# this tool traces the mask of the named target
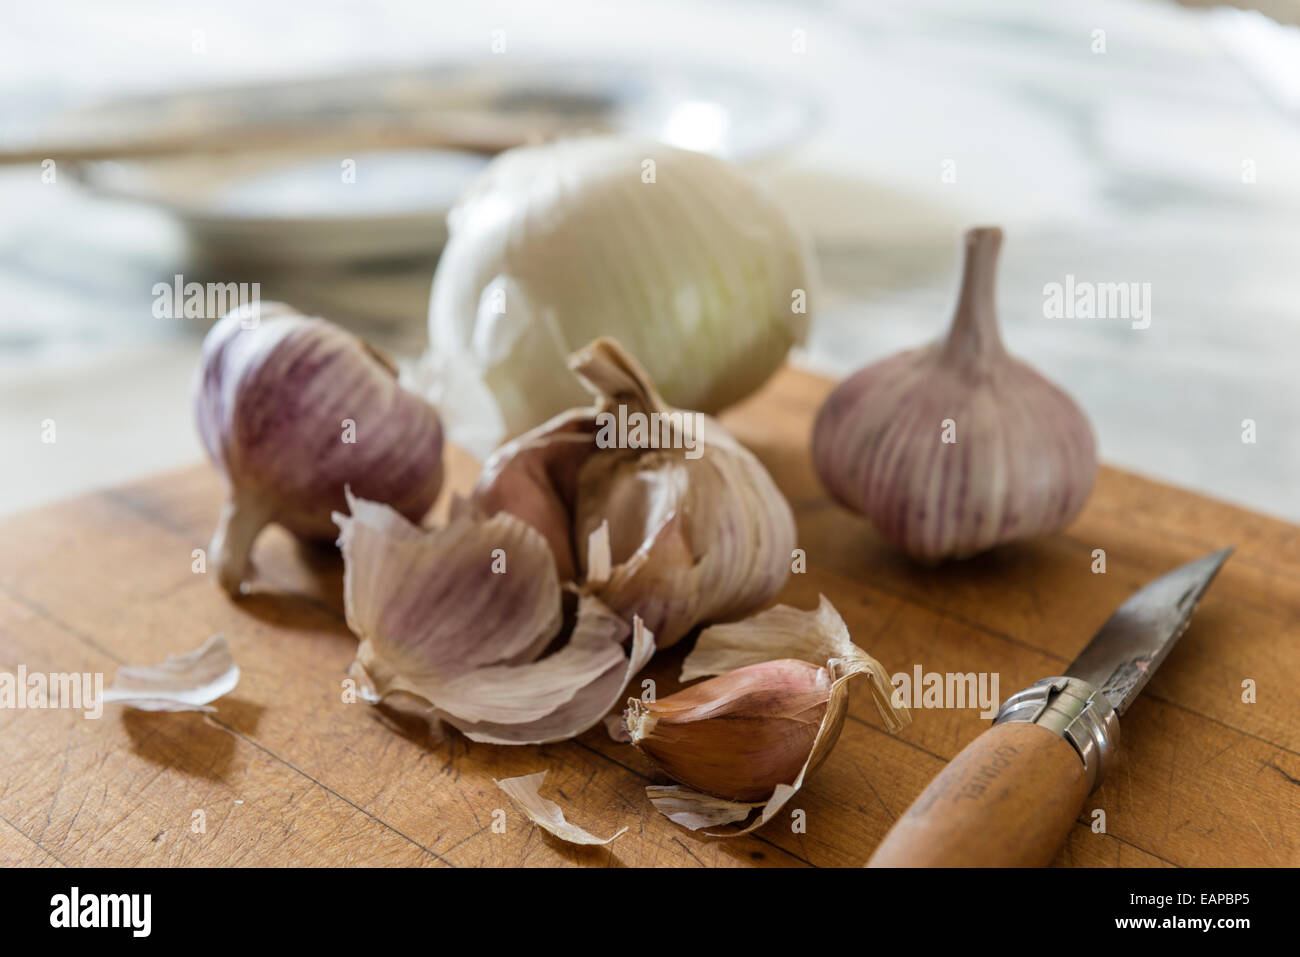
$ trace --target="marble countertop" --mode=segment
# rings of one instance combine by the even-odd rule
[[[806,90],[819,110],[811,135],[754,168],[814,236],[824,280],[812,334],[798,361],[838,374],[940,334],[956,297],[958,235],[971,223],[1000,223],[1006,230],[999,299],[1007,346],[1075,395],[1094,421],[1106,462],[1300,522],[1300,98],[1286,82],[1243,66],[1242,22],[1153,0],[1107,0],[1082,6],[1004,0],[972,6],[949,0],[862,4],[612,4],[592,14],[575,5],[377,3],[367,13],[239,1],[165,8],[71,4],[62,15],[19,7],[0,45],[0,115],[31,113],[102,93],[253,78],[470,55],[501,27],[528,56],[638,57],[649,63],[718,63]],[[92,198],[68,181],[42,185],[38,169],[0,170],[0,445],[17,464],[0,477],[0,512],[11,511],[200,458],[189,410],[189,383],[204,325],[151,316],[152,284],[186,268],[177,224],[156,211]],[[423,341],[431,256],[378,271],[282,276],[279,294],[350,321],[398,351],[415,351]],[[1043,287],[1067,278],[1150,284],[1150,327],[1114,320],[1046,318]],[[791,56],[789,37],[805,30],[807,53]],[[57,443],[41,443],[42,422],[57,422]],[[1257,442],[1241,442],[1244,419],[1256,422]],[[205,32],[205,55],[190,50],[194,30]]]

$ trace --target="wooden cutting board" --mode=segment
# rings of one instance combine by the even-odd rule
[[[194,648],[215,631],[227,634],[243,674],[213,716],[112,710],[96,721],[70,711],[0,710],[0,865],[743,865],[860,865],[931,777],[987,724],[975,710],[914,709],[912,726],[896,737],[885,732],[865,689],[855,689],[850,719],[832,756],[786,809],[804,811],[802,833],[785,813],[754,835],[727,841],[701,839],[659,817],[642,788],[661,779],[631,747],[610,741],[601,727],[563,745],[511,748],[475,744],[453,732],[441,740],[418,715],[343,702],[341,683],[356,646],[341,613],[341,563],[335,552],[301,549],[276,528],[257,544],[258,591],[236,604],[193,567],[193,549],[206,547],[222,499],[218,476],[205,464],[7,519],[0,524],[0,670],[114,672],[123,663],[151,663]],[[824,592],[840,610],[857,641],[894,672],[997,672],[1001,697],[1063,669],[1116,605],[1151,578],[1226,543],[1238,546],[1179,645],[1125,718],[1118,766],[1086,807],[1056,863],[1069,866],[1300,865],[1300,528],[1112,469],[1102,470],[1087,510],[1066,532],[933,570],[913,565],[882,545],[865,521],[831,504],[815,479],[806,446],[811,421],[830,384],[789,368],[724,421],[761,457],[795,508],[808,572],[793,576],[780,600],[808,609]],[[543,793],[562,805],[569,819],[600,835],[630,827],[611,847],[577,849],[533,827],[492,781],[545,769],[550,771]],[[648,670],[663,694],[673,689],[684,648],[657,657]],[[468,491],[478,467],[451,449],[448,485]],[[1097,548],[1106,550],[1106,573],[1092,572]],[[1255,702],[1242,701],[1246,681],[1255,683]]]

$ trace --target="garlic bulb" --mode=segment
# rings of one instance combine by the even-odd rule
[[[419,520],[435,501],[442,482],[442,433],[437,411],[422,398],[400,387],[392,364],[361,339],[322,319],[305,317],[281,303],[261,303],[237,308],[216,323],[205,338],[194,393],[198,429],[209,455],[224,476],[229,492],[208,555],[222,587],[237,595],[248,571],[250,549],[259,532],[273,521],[304,540],[330,541],[336,534],[331,512],[345,506],[344,488],[349,485],[359,495],[390,504],[405,516]]]
[[[867,516],[885,541],[922,560],[968,557],[998,544],[1063,528],[1080,511],[1092,487],[1097,467],[1096,443],[1085,415],[1065,393],[1006,352],[999,335],[994,298],[996,262],[1003,234],[999,228],[978,228],[965,234],[966,260],[960,295],[950,330],[943,341],[889,358],[851,375],[832,392],[817,416],[812,443],[815,468],[829,492],[842,504]]]
[[[848,680],[863,675],[887,730],[895,733],[911,722],[907,709],[894,704],[887,673],[879,662],[853,643],[846,625],[828,599],[820,595],[818,608],[806,612],[781,604],[742,621],[710,627],[703,632],[683,664],[680,680],[716,676],[657,701],[630,699],[623,718],[629,738],[657,767],[682,784],[646,787],[654,806],[674,822],[693,830],[750,820],[743,829],[708,834],[727,838],[752,831],[770,820],[802,786],[808,775],[827,758],[841,734],[848,703]]]
[[[565,413],[500,448],[486,463],[468,506],[485,515],[509,512],[533,526],[550,545],[561,581],[573,582],[629,620],[638,615],[656,636],[658,647],[669,647],[698,623],[725,620],[745,614],[771,598],[787,581],[795,540],[794,518],[787,503],[760,462],[709,416],[672,408],[662,399],[644,370],[614,341],[600,338],[571,357],[573,371],[599,403]]]
[[[500,443],[585,400],[566,367],[566,355],[600,335],[613,336],[644,365],[672,405],[713,412],[752,393],[780,365],[790,346],[803,338],[812,280],[811,253],[780,209],[735,166],[711,156],[625,136],[587,136],[508,151],[497,158],[467,192],[449,218],[450,237],[434,274],[429,316],[430,347],[422,366],[422,384],[443,413],[451,440],[483,458]]]
[[[793,782],[807,760],[831,698],[832,679],[826,669],[795,659],[780,659],[747,666],[698,683],[658,701],[645,702],[632,698],[624,715],[631,743],[670,777],[690,787],[730,800],[744,802],[765,800],[779,784]]]

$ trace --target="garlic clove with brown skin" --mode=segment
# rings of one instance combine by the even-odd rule
[[[282,304],[267,302],[239,307],[217,322],[205,338],[193,393],[198,429],[210,457],[225,478],[229,493],[210,548],[209,560],[223,589],[237,596],[249,571],[249,555],[254,541],[267,523],[276,522],[304,541],[331,541],[337,533],[331,513],[346,507],[344,488],[349,485],[358,496],[387,503],[408,518],[419,520],[434,503],[443,481],[442,430],[435,408],[399,384],[395,367],[368,343],[325,320],[307,317]]]
[[[629,737],[663,771],[683,784],[647,786],[647,795],[660,813],[691,831],[746,822],[739,830],[705,831],[709,836],[732,837],[753,831],[771,820],[802,786],[808,775],[826,760],[843,729],[851,678],[863,676],[887,730],[895,733],[911,722],[906,708],[895,705],[885,668],[851,640],[846,624],[824,595],[815,610],[803,611],[781,604],[744,620],[712,626],[702,632],[683,664],[680,679],[710,678],[653,704],[631,700],[623,721]]]
[[[793,783],[808,759],[832,696],[832,679],[826,669],[798,659],[781,659],[754,664],[708,679],[655,702],[630,699],[624,717],[631,743],[668,776],[688,786],[731,801],[755,802],[767,799],[778,785]],[[838,708],[838,721],[843,722],[844,708]]]
[[[965,266],[959,299],[948,335],[940,342],[888,358],[847,377],[830,395],[816,417],[812,443],[814,464],[824,486],[839,503],[866,516],[886,542],[926,562],[967,557],[1003,543],[1050,532],[1066,526],[1084,506],[1097,470],[1096,443],[1087,417],[1067,394],[1006,351],[999,334],[995,302],[995,273],[1003,232],[997,228],[977,228],[965,235]]]

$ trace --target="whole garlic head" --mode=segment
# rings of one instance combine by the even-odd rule
[[[838,502],[867,516],[884,539],[912,556],[930,561],[971,556],[999,544],[1060,529],[1079,513],[1091,489],[1097,468],[1096,443],[1087,418],[1071,398],[1029,366],[1007,354],[999,334],[994,298],[996,265],[1003,235],[999,228],[977,228],[965,234],[966,259],[960,297],[949,332],[943,341],[889,358],[852,374],[833,391],[817,415],[812,443],[815,467],[824,485]]]
[[[668,406],[645,371],[616,341],[600,338],[573,354],[569,365],[597,404],[573,409],[503,445],[485,463],[469,505],[487,516],[506,511],[532,525],[550,544],[561,581],[573,582],[626,618],[641,617],[661,648],[675,643],[699,623],[730,620],[755,610],[779,591],[789,577],[796,532],[791,508],[759,460],[710,416]]]
[[[586,400],[565,364],[569,354],[602,334],[617,339],[646,369],[670,404],[711,413],[739,400],[762,384],[804,334],[814,269],[810,249],[781,209],[737,167],[718,158],[630,136],[581,136],[502,153],[472,186],[449,217],[450,237],[434,275],[429,314],[430,347],[421,368],[429,394],[443,412],[451,440],[483,458],[499,444]]]
[[[303,540],[332,541],[338,534],[331,513],[346,508],[345,487],[370,500],[386,503],[417,522],[435,502],[443,479],[442,430],[436,410],[422,398],[399,386],[394,366],[363,340],[323,319],[305,317],[284,304],[266,302],[238,307],[216,323],[205,338],[194,388],[194,401],[199,432],[208,454],[225,478],[229,493],[208,555],[223,588],[237,595],[247,573],[252,542],[268,523],[278,523]]]

